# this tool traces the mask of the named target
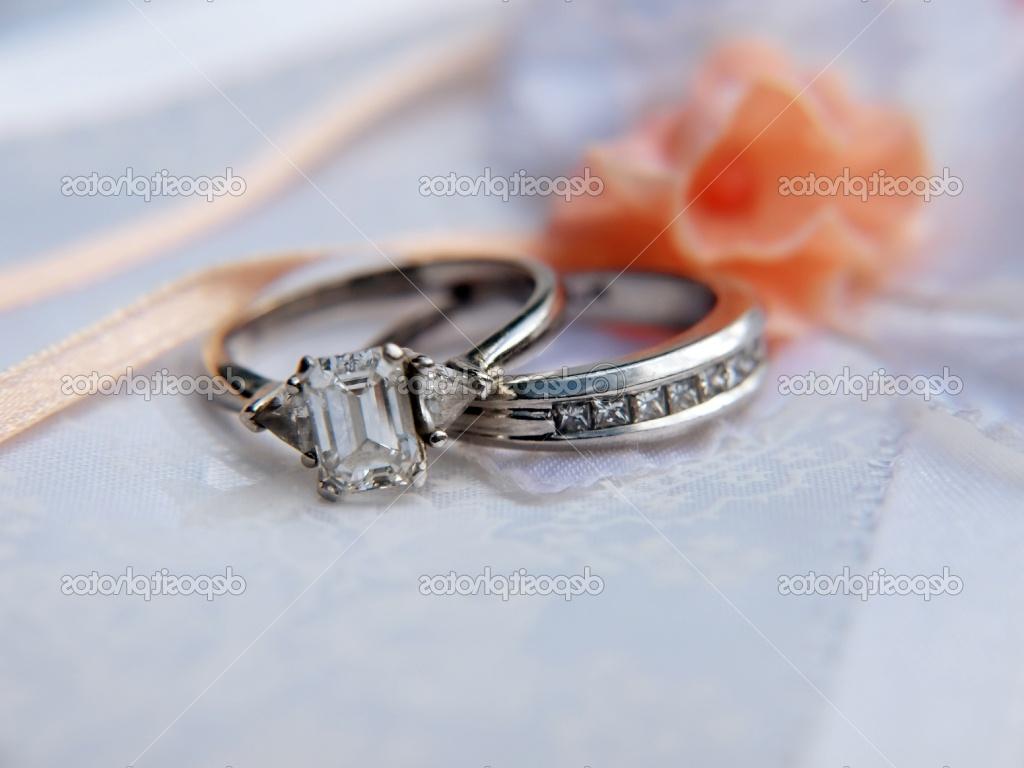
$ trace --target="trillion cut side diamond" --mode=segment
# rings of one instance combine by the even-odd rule
[[[253,423],[259,427],[268,430],[301,453],[305,454],[313,450],[312,441],[309,426],[309,414],[304,400],[301,395],[291,392],[283,385],[275,388],[269,395],[272,399],[272,404],[259,410],[254,416]]]
[[[380,346],[352,354],[315,359],[303,377],[300,399],[308,413],[312,444],[318,461],[322,494],[332,497],[343,493],[409,485],[424,470],[425,448],[416,431],[403,362],[390,359]]]
[[[420,395],[423,408],[429,415],[436,428],[443,428],[454,422],[457,417],[463,413],[471,402],[481,395],[481,391],[468,374],[443,365],[435,365],[414,381],[415,385],[414,394]]]

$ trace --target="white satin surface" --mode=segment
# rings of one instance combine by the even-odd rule
[[[999,2],[974,3],[972,21],[942,3],[900,3],[836,63],[863,73],[888,61],[892,89],[948,73],[948,104],[931,91],[914,102],[937,157],[966,180],[965,196],[929,205],[931,271],[907,279],[838,330],[817,334],[774,352],[764,390],[749,408],[680,442],[577,455],[504,452],[456,445],[434,457],[427,485],[388,506],[378,499],[328,506],[315,495],[313,474],[268,434],[250,435],[231,414],[195,397],[108,396],[74,407],[0,450],[0,765],[269,766],[315,764],[402,766],[829,766],[918,768],[1019,766],[1024,760],[1024,620],[1019,552],[1024,551],[1024,274],[1020,260],[1021,102],[1020,44],[1009,44],[1015,17]],[[540,173],[553,166],[541,150],[570,145],[557,114],[570,105],[531,92],[521,49],[551,42],[527,13],[498,86],[436,100],[383,127],[310,177],[370,237],[455,228],[529,230],[542,221],[543,202],[419,196],[419,178],[507,165]],[[3,262],[9,264],[167,201],[62,197],[61,176],[169,168],[176,174],[221,172],[261,147],[262,136],[204,80],[152,94],[154,105],[105,121],[41,107],[47,129],[0,137]],[[358,240],[351,224],[310,185],[302,184],[257,214],[191,246],[83,291],[17,310],[1,318],[6,366],[184,271],[270,249]],[[337,42],[242,79],[209,66],[239,108],[270,136],[345,77],[403,47],[402,39],[348,39],[340,22]],[[840,373],[845,365],[856,373],[935,374],[945,366],[965,383],[962,394],[934,399],[785,396],[777,390],[780,375]],[[933,597],[782,596],[778,577],[809,572],[934,574],[945,566],[964,580],[961,594]],[[228,566],[247,580],[244,595],[215,598],[64,595],[62,575],[139,573],[214,574]],[[602,593],[573,598],[421,595],[421,575],[484,572],[576,575],[588,567],[605,581]],[[280,360],[355,348],[369,331],[355,327],[301,338]],[[821,32],[823,41],[850,37],[869,3],[852,3]],[[197,344],[164,356],[152,369],[201,374]],[[593,105],[589,124],[606,126],[594,78],[582,77],[574,94]],[[178,52],[154,37],[149,54],[158,68],[176,68]],[[601,353],[599,340],[570,332],[566,345]],[[785,29],[807,29],[805,3],[795,3]],[[118,21],[153,36],[130,7]],[[974,88],[956,80],[983,60]],[[0,37],[3,54],[31,41]],[[110,88],[130,93],[134,73]],[[87,14],[121,13],[103,3],[90,10]],[[582,2],[558,10],[568,20]]]

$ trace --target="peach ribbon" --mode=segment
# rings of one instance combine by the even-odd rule
[[[39,255],[26,264],[0,271],[0,310],[26,305],[88,284],[140,264],[222,226],[261,205],[298,180],[309,180],[303,169],[315,167],[378,122],[431,92],[482,76],[493,57],[496,46],[493,32],[461,37],[416,50],[383,70],[332,96],[325,107],[318,108],[299,121],[279,146],[254,126],[270,144],[269,149],[238,174],[246,181],[246,192],[240,196],[222,196],[210,202],[198,201],[144,217],[130,224]]]
[[[302,120],[280,147],[268,138],[271,148],[244,172],[248,190],[242,197],[224,197],[152,215],[124,227],[35,257],[30,263],[0,271],[0,310],[26,305],[83,286],[148,261],[246,213],[273,197],[298,178],[310,179],[302,171],[325,160],[377,122],[431,92],[482,75],[497,50],[493,31],[421,49],[337,97]],[[276,279],[323,256],[294,254],[267,259],[217,266],[179,280],[0,373],[0,444],[88,396],[63,393],[60,384],[62,375],[89,370],[105,376],[120,376],[129,367],[135,368],[229,319]]]
[[[0,413],[9,414],[0,425],[0,444],[90,395],[67,394],[62,385],[63,376],[87,372],[103,377],[119,378],[128,369],[138,370],[158,356],[226,322],[278,280],[307,265],[341,257],[366,246],[351,246],[325,251],[291,253],[260,259],[235,262],[202,270],[147,295],[125,309],[118,310],[97,323],[32,356],[0,374]],[[450,235],[427,234],[397,239],[380,245],[381,251],[405,259],[441,254],[453,256],[481,254],[516,256],[532,252],[538,245],[532,238],[513,234],[487,234],[465,233]]]
[[[101,376],[119,377],[130,367],[140,367],[165,352],[214,327],[239,311],[270,283],[320,257],[308,254],[295,254],[265,260],[234,263],[208,269],[180,280],[143,297],[133,304],[110,315],[97,323],[30,357],[0,374],[0,412],[5,415],[0,428],[0,444],[89,395],[64,394],[61,385],[62,377],[73,372],[94,371]]]

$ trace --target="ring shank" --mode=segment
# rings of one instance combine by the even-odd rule
[[[511,297],[522,303],[521,309],[509,323],[480,341],[473,343],[471,349],[456,361],[460,366],[482,371],[514,358],[545,332],[562,308],[564,297],[561,286],[548,268],[528,259],[509,256],[456,256],[440,253],[406,261],[392,269],[370,271],[319,284],[258,303],[211,334],[204,349],[204,358],[209,372],[228,381],[234,394],[247,401],[272,380],[237,363],[230,352],[230,342],[238,335],[325,309],[384,298],[407,297],[424,297],[432,306],[434,322],[446,321],[449,312],[494,296]]]
[[[565,447],[581,441],[604,445],[637,440],[637,436],[657,431],[659,436],[674,435],[746,401],[763,379],[763,315],[748,291],[729,281],[711,280],[700,283],[675,275],[659,273],[628,273],[618,278],[615,274],[591,272],[565,276],[570,303],[584,303],[584,309],[593,319],[676,325],[677,333],[661,343],[619,359],[537,373],[505,377],[496,395],[473,402],[456,424],[454,430],[470,438],[507,447]],[[640,291],[635,282],[647,280]]]

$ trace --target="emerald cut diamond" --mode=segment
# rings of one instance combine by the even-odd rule
[[[319,469],[321,494],[330,498],[346,493],[389,487],[402,487],[413,483],[425,468],[425,448],[417,433],[403,359],[392,359],[381,346],[346,355],[310,359],[301,378],[299,398],[308,414],[310,438]]]
[[[269,382],[259,389],[242,410],[241,421],[254,431],[268,430],[302,454],[301,461],[305,467],[319,467],[319,493],[332,501],[349,493],[421,484],[426,472],[426,442],[437,447],[448,439],[445,430],[475,398],[485,395],[486,383],[472,372],[436,363],[428,357],[391,343],[353,353],[319,358],[303,357],[295,374],[283,382]]]

